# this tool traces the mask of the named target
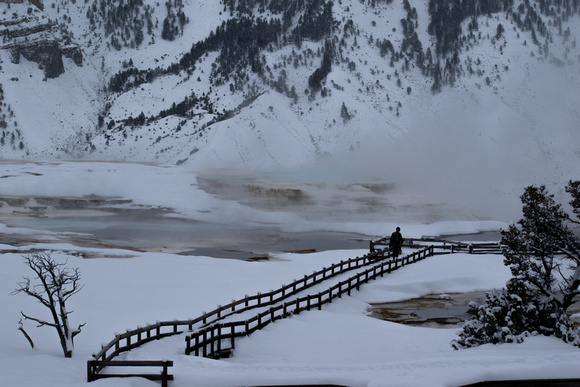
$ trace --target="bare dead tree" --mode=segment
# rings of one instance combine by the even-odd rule
[[[80,333],[84,324],[79,325],[76,329],[71,329],[69,323],[69,315],[73,312],[66,309],[66,302],[83,288],[79,281],[81,277],[78,268],[66,268],[67,263],[60,263],[55,260],[47,253],[38,253],[23,257],[27,266],[35,273],[36,277],[32,279],[26,277],[11,294],[23,293],[32,297],[45,307],[49,309],[52,320],[30,316],[21,311],[22,316],[26,319],[37,323],[38,327],[47,326],[55,328],[58,334],[63,351],[65,357],[72,357],[73,341],[74,337]]]

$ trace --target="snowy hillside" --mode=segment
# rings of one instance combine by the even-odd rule
[[[575,1],[490,1],[476,9],[470,1],[447,2],[434,0],[410,3],[402,0],[285,2],[238,0],[189,0],[166,2],[120,2],[109,0],[34,2],[19,4],[0,4],[4,42],[0,51],[2,96],[2,137],[0,151],[1,158],[34,158],[75,157],[182,164],[192,168],[245,168],[263,170],[311,167],[325,162],[344,172],[345,177],[379,177],[424,193],[426,185],[435,186],[429,194],[440,199],[460,190],[464,200],[488,201],[491,196],[520,191],[523,184],[542,183],[557,186],[578,175],[580,75],[580,48],[575,44],[580,31],[580,5]],[[55,40],[59,46],[62,69],[46,59]],[[65,55],[77,48],[83,56]]]

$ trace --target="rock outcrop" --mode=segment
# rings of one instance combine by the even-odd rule
[[[21,18],[21,19],[5,21],[0,23],[0,35],[4,41],[0,48],[10,50],[13,63],[20,63],[22,56],[29,61],[37,63],[44,73],[47,78],[55,78],[64,73],[65,71],[63,60],[63,56],[72,59],[77,66],[83,66],[83,57],[81,49],[78,45],[70,44],[64,47],[59,39],[53,31],[53,26],[49,23],[36,23],[34,18]]]
[[[38,63],[39,67],[43,70],[46,77],[49,78],[55,78],[64,73],[64,66],[62,58],[62,52],[57,41],[50,42],[46,41],[39,41],[24,45],[18,45],[12,49],[12,59],[14,63],[19,63],[21,56],[32,62]]]

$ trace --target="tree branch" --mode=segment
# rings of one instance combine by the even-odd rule
[[[34,348],[34,343],[31,338],[24,329],[22,320],[21,318],[19,322],[20,326],[18,329],[19,330],[20,330],[28,341],[32,348]]]
[[[38,323],[39,324],[38,327],[45,326],[45,325],[53,327],[55,327],[56,329],[57,325],[56,324],[45,321],[31,316],[28,316],[21,311],[21,315],[26,318],[25,319],[34,321]]]

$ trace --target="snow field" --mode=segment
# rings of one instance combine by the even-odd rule
[[[370,302],[386,302],[430,294],[484,290],[501,287],[509,276],[509,270],[502,265],[502,256],[456,255],[438,256],[407,266],[363,287],[351,297],[344,297],[318,311],[305,312],[273,324],[247,338],[238,340],[235,356],[229,359],[217,361],[183,355],[184,337],[169,338],[148,344],[125,355],[131,359],[170,359],[176,363],[171,371],[175,376],[174,386],[198,385],[209,386],[227,386],[268,384],[331,383],[353,386],[451,386],[495,378],[554,377],[580,377],[573,364],[580,360],[578,350],[554,338],[529,338],[521,345],[484,346],[469,350],[453,351],[449,343],[455,336],[455,329],[415,328],[373,319],[365,315]],[[15,284],[26,272],[19,254],[5,253],[1,255],[0,297],[3,305],[2,322],[2,344],[0,373],[15,386],[34,386],[42,379],[47,386],[84,385],[86,360],[117,332],[160,320],[190,318],[239,296],[267,291],[334,262],[366,253],[362,251],[344,250],[302,255],[283,253],[274,261],[256,263],[200,257],[184,257],[167,254],[124,252],[125,258],[103,258],[83,259],[73,255],[55,252],[55,256],[79,267],[83,276],[84,290],[69,302],[72,324],[86,321],[87,325],[77,338],[73,359],[62,359],[55,334],[49,330],[26,326],[38,346],[33,351],[16,329],[19,310],[41,314],[41,307],[25,297],[9,295]],[[98,380],[94,385],[113,386],[146,386],[155,384],[137,379]],[[68,250],[72,247],[55,245],[56,249]],[[103,256],[114,252],[101,251]]]

